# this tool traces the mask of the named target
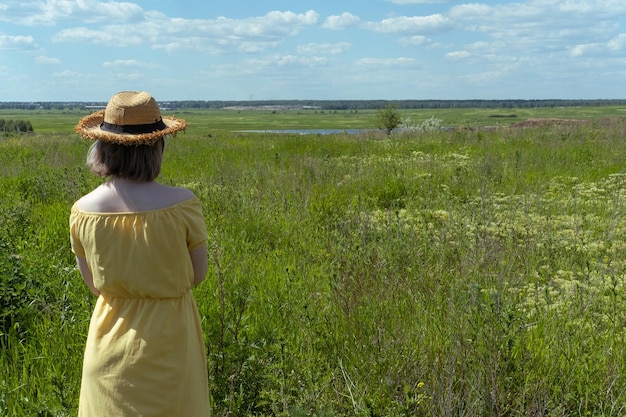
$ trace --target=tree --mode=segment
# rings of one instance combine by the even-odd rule
[[[379,126],[385,129],[388,136],[392,133],[393,129],[397,128],[402,122],[401,116],[400,114],[393,105],[388,105],[387,107],[378,109],[378,116]]]

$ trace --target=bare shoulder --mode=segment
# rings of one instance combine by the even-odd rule
[[[142,193],[136,194],[136,198],[135,202],[139,203],[137,208],[140,210],[146,210],[166,208],[178,204],[195,197],[194,193],[190,190],[185,188],[169,186],[158,183],[153,183],[151,187],[146,187],[142,189]]]
[[[172,200],[173,205],[174,204],[188,200],[196,196],[191,190],[185,188],[164,186],[164,188],[169,195]]]
[[[185,188],[168,186],[156,182],[143,184],[121,183],[115,184],[108,182],[82,197],[75,203],[79,210],[90,212],[132,212],[156,210],[179,204],[196,196],[191,190]]]
[[[81,211],[94,212],[105,211],[109,211],[106,202],[108,201],[106,193],[104,187],[100,186],[87,194],[83,196],[75,202],[75,206],[79,208]]]

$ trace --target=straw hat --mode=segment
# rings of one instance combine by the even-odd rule
[[[152,144],[164,136],[174,134],[178,131],[186,129],[187,124],[186,120],[170,116],[162,117],[160,111],[159,106],[153,97],[148,92],[119,92],[112,97],[104,110],[96,112],[81,119],[75,127],[75,131],[81,136],[87,139],[104,141],[127,145]]]

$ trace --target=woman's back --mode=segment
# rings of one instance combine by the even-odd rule
[[[166,186],[156,182],[139,182],[116,177],[112,178],[77,201],[76,205],[81,211],[97,213],[140,212],[161,209],[174,205],[193,197],[193,193],[187,189]]]
[[[70,223],[73,250],[78,256],[86,259],[93,276],[93,284],[100,294],[92,315],[84,357],[79,416],[109,415],[130,416],[209,416],[206,360],[200,321],[191,290],[194,282],[194,270],[189,252],[207,241],[200,201],[190,192],[166,191],[157,199],[152,199],[140,189],[131,194],[128,188],[123,199],[113,198],[119,190],[112,192],[104,187],[72,208]],[[191,195],[187,200],[178,200]]]
[[[93,285],[102,295],[136,298],[164,298],[177,297],[190,290],[194,283],[194,269],[189,252],[204,244],[206,238],[200,204],[196,197],[161,208],[137,211],[125,211],[108,209],[103,212],[86,211],[76,205],[72,208],[70,223],[73,251],[86,260],[93,277]]]

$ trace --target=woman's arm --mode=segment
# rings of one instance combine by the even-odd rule
[[[82,277],[85,283],[89,289],[94,295],[98,296],[100,295],[100,291],[96,289],[93,283],[93,277],[91,272],[88,266],[86,259],[78,256],[76,257],[77,264]]]
[[[199,284],[204,281],[208,270],[208,252],[206,242],[194,250],[189,252],[191,259],[193,267],[194,275],[194,286]]]

